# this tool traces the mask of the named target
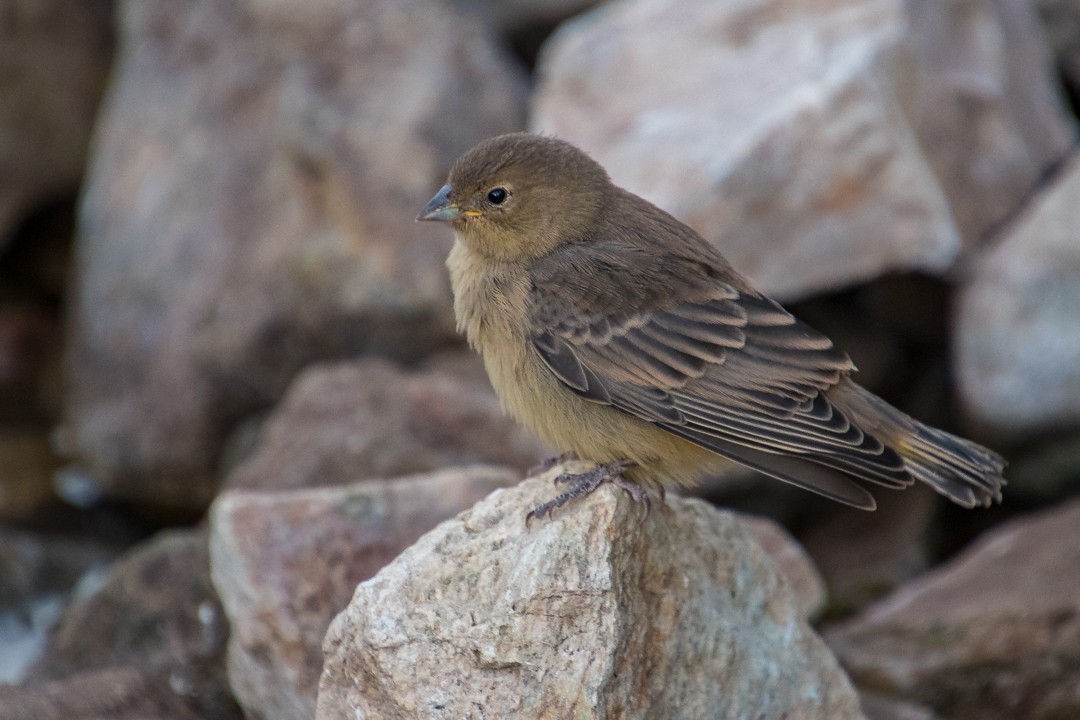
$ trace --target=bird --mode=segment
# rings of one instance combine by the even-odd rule
[[[920,481],[967,509],[1002,501],[1003,457],[978,444],[919,422],[856,383],[854,362],[827,337],[805,324],[735,271],[719,251],[693,229],[650,202],[614,184],[603,167],[582,150],[556,137],[522,132],[488,138],[463,154],[452,166],[447,182],[420,211],[417,220],[448,223],[455,238],[447,259],[457,326],[480,356],[503,408],[553,447],[590,464],[593,469],[558,476],[568,489],[527,513],[526,521],[544,516],[606,483],[618,484],[648,506],[649,494],[690,485],[732,461],[852,507],[871,511],[877,506],[865,483],[899,490]]]

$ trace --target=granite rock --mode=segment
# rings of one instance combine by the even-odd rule
[[[857,685],[881,696],[917,701],[943,717],[970,720],[1008,717],[1017,720],[1049,720],[1080,715],[1080,549],[1080,501],[1073,500],[1058,507],[1016,519],[991,530],[956,557],[863,610],[859,615],[827,632],[825,637]]]
[[[805,623],[802,610],[769,557],[746,534],[738,519],[699,500],[672,498],[647,514],[621,490],[608,486],[557,512],[552,519],[525,524],[525,512],[553,493],[549,474],[495,493],[461,515],[438,526],[357,590],[350,605],[332,622],[324,643],[325,665],[319,687],[318,720],[346,718],[578,717],[740,718],[745,716],[862,718],[854,691],[821,641]]]

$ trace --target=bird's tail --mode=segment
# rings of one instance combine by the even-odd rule
[[[893,407],[877,396],[848,380],[837,386],[836,401],[860,426],[876,435],[900,455],[912,477],[929,485],[958,504],[966,507],[985,506],[1001,501],[1005,461],[1000,455],[978,444],[921,423]]]
[[[914,435],[903,438],[893,447],[900,454],[912,475],[917,479],[926,483],[955,502],[966,507],[988,506],[993,502],[1000,502],[1002,497],[1001,489],[1005,482],[1003,475],[1005,463],[1001,456],[975,443],[920,423]]]

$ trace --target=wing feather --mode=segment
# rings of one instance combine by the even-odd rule
[[[826,391],[854,369],[849,357],[835,349],[831,341],[794,318],[778,304],[762,296],[740,292],[727,285],[714,282],[695,299],[632,310],[612,303],[619,311],[596,315],[596,297],[591,298],[593,315],[576,306],[573,298],[555,296],[548,285],[533,286],[534,306],[543,310],[533,315],[533,347],[563,385],[591,401],[608,404],[733,459],[847,503],[864,507],[873,500],[845,474],[892,487],[903,487],[913,481],[901,458],[872,435],[866,433],[828,399]],[[807,475],[806,467],[818,468]]]

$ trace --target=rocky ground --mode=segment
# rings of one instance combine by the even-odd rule
[[[826,2],[669,0],[321,0],[312,4],[260,0],[0,0],[0,720],[391,718],[868,718],[872,720],[1057,720],[1080,716],[1080,58],[1080,3],[1076,0],[830,0]],[[620,184],[667,208],[716,244],[739,269],[852,354],[865,384],[917,417],[995,447],[1010,461],[1004,504],[965,512],[923,489],[879,494],[876,514],[848,510],[737,468],[644,515],[612,488],[526,529],[523,512],[551,494],[550,475],[518,482],[550,450],[502,416],[482,369],[454,331],[446,272],[447,230],[412,221],[461,151],[491,134],[522,129],[558,134],[591,152]]]

